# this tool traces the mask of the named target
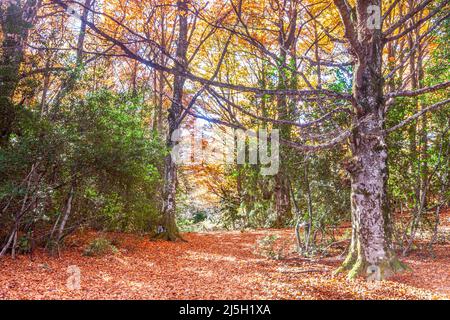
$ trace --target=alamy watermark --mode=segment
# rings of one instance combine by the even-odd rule
[[[66,286],[68,289],[72,291],[81,289],[81,272],[78,266],[72,265],[67,268],[67,274],[68,272],[69,276],[67,279]]]
[[[374,30],[372,29],[380,30],[381,28],[381,7],[377,5],[369,5],[367,8],[367,12],[368,16],[367,21],[367,28]]]
[[[82,18],[78,11],[75,7],[71,5],[67,5],[67,9],[66,10],[67,14],[68,14],[73,17],[77,19],[81,20]]]
[[[245,130],[227,128],[222,131],[206,132],[202,130],[195,130],[193,134],[183,135],[184,131],[181,129],[175,130],[171,137],[172,141],[175,145],[171,152],[172,160],[179,165],[212,164],[250,164],[255,165],[259,164],[261,167],[260,174],[266,176],[272,176],[278,173],[280,164],[279,147],[279,130],[274,129],[269,133],[267,129],[251,130],[243,131]]]

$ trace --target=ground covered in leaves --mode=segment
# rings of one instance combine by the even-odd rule
[[[280,260],[270,259],[260,255],[255,249],[257,240],[276,233],[281,239],[290,245],[292,238],[292,230],[263,230],[265,231],[189,233],[184,235],[187,242],[170,243],[149,241],[148,238],[122,234],[101,234],[117,246],[118,250],[102,256],[89,257],[83,254],[85,246],[100,234],[92,232],[85,232],[68,239],[68,246],[57,259],[42,251],[37,252],[32,262],[29,256],[19,256],[15,261],[8,257],[0,259],[0,299],[448,299],[450,295],[450,244],[436,244],[434,258],[418,253],[413,253],[405,260],[414,270],[396,276],[389,281],[372,284],[363,280],[347,281],[344,276],[334,276],[333,271],[341,260],[334,258],[324,258],[312,261],[291,254]],[[67,283],[71,273],[71,265],[80,269],[80,290],[71,290]]]

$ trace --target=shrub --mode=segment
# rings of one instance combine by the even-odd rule
[[[101,256],[112,253],[116,253],[118,251],[116,247],[113,245],[111,243],[108,239],[102,238],[96,238],[85,248],[84,253],[85,256]]]
[[[270,235],[258,240],[256,246],[256,253],[270,259],[280,260],[284,258],[285,256],[286,242],[280,243],[279,242],[280,237],[276,235]]]

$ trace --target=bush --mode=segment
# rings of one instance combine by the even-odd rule
[[[285,258],[286,253],[286,242],[279,243],[280,236],[274,235],[270,235],[258,240],[256,246],[256,253],[270,259],[280,260]]]
[[[199,223],[205,221],[207,219],[207,215],[206,212],[200,211],[198,212],[196,212],[193,217],[193,221],[194,225],[195,223]]]
[[[108,239],[102,238],[96,238],[86,247],[84,251],[84,255],[87,256],[93,257],[94,256],[102,256],[104,255],[118,252],[118,249],[113,245],[111,243]]]
[[[167,152],[164,141],[149,129],[146,120],[141,116],[150,109],[141,99],[104,91],[88,93],[84,99],[72,99],[54,110],[51,121],[31,106],[21,109],[16,116],[20,134],[12,135],[8,146],[0,149],[0,242],[6,243],[16,222],[15,217],[20,215],[18,230],[20,235],[25,235],[34,229],[42,241],[51,252],[56,252],[60,245],[57,235],[68,199],[72,198],[71,209],[62,238],[83,227],[104,231],[134,232],[141,234],[151,231],[158,223],[161,205],[161,173]],[[29,243],[26,237],[17,242],[17,252],[28,251]]]

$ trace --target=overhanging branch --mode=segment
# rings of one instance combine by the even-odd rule
[[[416,90],[408,90],[390,93],[386,95],[387,99],[391,98],[400,97],[414,97],[420,95],[425,94],[444,89],[448,88],[450,85],[450,81],[446,81],[448,82],[441,83],[436,85],[423,88]]]

